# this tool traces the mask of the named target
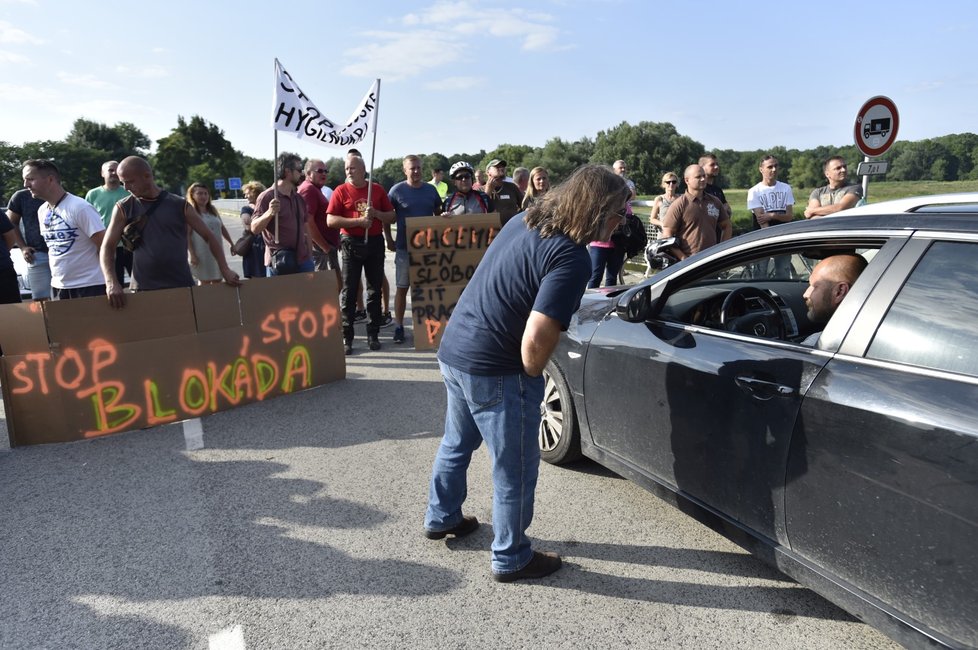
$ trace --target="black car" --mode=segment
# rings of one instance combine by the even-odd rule
[[[765,228],[713,247],[634,286],[588,293],[548,366],[540,443],[544,460],[559,465],[584,455],[648,488],[897,641],[910,646],[978,647],[978,213],[928,213],[819,219]],[[822,327],[809,320],[804,298],[810,271],[822,258],[841,253],[862,255],[869,263],[812,346],[801,342]]]

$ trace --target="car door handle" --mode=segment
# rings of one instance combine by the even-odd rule
[[[740,387],[754,396],[760,399],[769,399],[775,396],[789,397],[796,394],[798,390],[793,387],[773,382],[745,376],[739,376],[735,378],[735,383]]]

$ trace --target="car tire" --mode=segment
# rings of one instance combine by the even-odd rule
[[[541,419],[538,436],[542,460],[550,464],[557,465],[568,463],[581,458],[580,432],[573,402],[569,388],[562,372],[551,359],[545,367],[543,375],[545,381],[544,396],[541,406]]]

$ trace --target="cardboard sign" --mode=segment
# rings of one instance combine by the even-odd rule
[[[500,229],[500,218],[498,213],[461,215],[450,218],[430,217],[407,219],[407,245],[410,259],[411,301],[416,349],[437,349],[443,330],[462,291],[474,273],[486,250]]]
[[[335,274],[309,273],[247,280],[238,290],[220,285],[127,294],[127,306],[121,310],[111,309],[105,297],[0,306],[0,345],[2,349],[2,388],[12,446],[72,441],[194,418],[345,378],[345,364]]]

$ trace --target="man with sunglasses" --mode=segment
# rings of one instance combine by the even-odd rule
[[[306,179],[298,186],[298,193],[306,201],[307,227],[310,238],[315,245],[312,251],[316,271],[333,270],[336,276],[338,289],[342,287],[342,277],[338,254],[340,235],[337,229],[328,227],[326,221],[329,202],[322,190],[325,185],[328,172],[327,166],[320,159],[308,159],[305,164],[303,170]]]
[[[49,160],[29,160],[24,163],[23,172],[24,185],[34,197],[46,201],[38,210],[41,231],[48,248],[52,280],[52,297],[56,299],[69,299],[105,295],[105,282],[99,266],[99,251],[106,229],[99,214],[93,206],[80,197],[71,194],[62,187],[59,169]]]
[[[676,237],[676,245],[670,249],[670,253],[681,260],[730,237],[730,217],[718,199],[706,193],[707,175],[703,167],[696,164],[687,167],[683,174],[687,191],[670,205],[663,220],[662,238]],[[723,234],[718,236],[718,230]]]
[[[478,213],[488,213],[493,212],[493,202],[486,193],[472,188],[474,174],[472,166],[468,162],[460,161],[452,165],[450,172],[450,177],[455,184],[455,191],[449,194],[445,200],[442,213],[449,215],[454,215]]]

